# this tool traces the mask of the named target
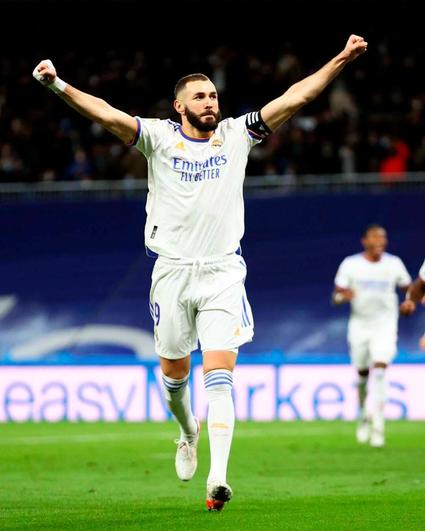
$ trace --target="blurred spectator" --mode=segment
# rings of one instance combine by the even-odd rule
[[[343,80],[338,79],[332,84],[330,92],[329,101],[330,109],[333,116],[337,119],[346,116],[352,119],[356,118],[358,114],[358,110],[355,104],[352,94],[348,90]]]
[[[423,136],[419,145],[414,154],[414,165],[415,169],[420,170],[425,168],[425,136]]]
[[[65,179],[76,180],[90,180],[92,177],[92,168],[90,163],[88,160],[86,152],[82,149],[77,149],[74,155],[74,159],[66,168],[64,174]]]
[[[425,82],[416,73],[424,58],[425,49],[382,40],[377,42],[365,61],[347,70],[330,86],[328,91],[251,152],[247,168],[247,175],[285,175],[292,179],[301,174],[335,173],[349,175],[355,172],[379,172],[385,182],[404,175],[409,171],[423,171],[425,167]],[[101,50],[89,48],[82,61],[78,52],[58,51],[54,59],[61,76],[77,87],[100,97],[129,114],[151,117],[176,119],[172,109],[172,90],[176,79],[189,72],[202,71],[209,75],[218,88],[223,117],[234,116],[257,109],[315,69],[308,43],[298,38],[296,44],[289,43],[265,49],[239,44],[191,48],[182,64],[180,47],[167,49],[165,53],[153,49],[144,51],[131,49]],[[109,133],[79,116],[56,96],[38,87],[31,78],[33,64],[27,59],[12,61],[0,51],[0,178],[3,182],[20,180],[111,179],[141,180],[147,177],[146,160],[134,149],[122,145]]]
[[[23,180],[24,175],[23,170],[23,163],[16,153],[11,144],[7,143],[0,146],[0,174],[2,182],[12,182],[16,181]]]
[[[381,162],[379,171],[382,181],[385,182],[399,181],[406,177],[407,167],[407,163],[410,156],[410,150],[403,140],[397,138],[387,140],[388,143],[387,154]]]
[[[124,178],[136,180],[147,179],[147,163],[145,157],[141,157],[138,151],[129,149],[125,154],[122,160],[122,164],[124,171]]]

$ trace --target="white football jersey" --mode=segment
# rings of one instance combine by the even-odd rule
[[[335,285],[341,288],[354,290],[354,297],[351,302],[351,319],[358,319],[372,323],[383,320],[387,320],[389,324],[396,322],[398,317],[398,297],[396,291],[396,287],[406,287],[411,283],[411,278],[400,258],[385,252],[378,262],[372,262],[366,259],[364,255],[360,253],[344,259],[337,272],[335,279]]]
[[[146,207],[145,244],[148,249],[159,255],[174,258],[197,258],[224,255],[238,250],[244,231],[243,183],[249,150],[260,141],[251,137],[246,128],[245,115],[235,119],[230,118],[221,121],[211,138],[204,140],[188,138],[182,131],[181,125],[170,120],[146,119],[137,118],[139,130],[134,144],[148,159],[148,194]]]
[[[425,282],[425,261],[424,261],[420,269],[419,273],[419,277]]]

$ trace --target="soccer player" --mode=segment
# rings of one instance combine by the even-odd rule
[[[419,271],[418,277],[412,283],[407,290],[405,300],[401,303],[400,308],[400,313],[407,316],[411,315],[416,309],[417,304],[421,301],[425,306],[425,259]],[[420,348],[425,350],[425,334],[419,339],[419,344]]]
[[[127,144],[135,146],[148,160],[148,194],[146,206],[145,244],[148,254],[157,258],[153,269],[150,302],[157,353],[159,357],[166,400],[180,427],[175,464],[178,477],[182,480],[191,480],[197,467],[197,448],[200,426],[192,412],[188,382],[190,367],[190,353],[200,344],[203,355],[204,380],[208,404],[208,431],[210,447],[210,469],[207,481],[207,508],[220,511],[233,494],[226,477],[234,426],[234,407],[231,394],[234,368],[239,347],[253,338],[253,317],[245,290],[246,265],[240,253],[240,241],[244,232],[243,182],[248,155],[252,147],[270,134],[307,103],[316,98],[344,67],[366,51],[368,45],[361,36],[351,35],[342,51],[316,72],[291,86],[286,92],[257,111],[235,118],[221,119],[216,88],[204,74],[191,74],[180,79],[175,88],[174,108],[180,116],[181,122],[134,117],[114,108],[101,99],[80,91],[60,79],[51,61],[45,59],[33,70],[34,77],[57,94],[68,104],[84,116],[100,124]]]
[[[418,276],[411,284],[406,292],[405,300],[401,303],[400,308],[400,312],[404,315],[411,315],[416,309],[417,303],[421,301],[425,304],[425,259],[419,271]]]
[[[369,443],[374,447],[381,447],[385,445],[384,426],[385,382],[385,370],[396,354],[398,319],[398,306],[397,287],[406,290],[411,282],[411,278],[400,258],[385,252],[388,243],[386,231],[382,226],[376,224],[367,226],[360,241],[365,251],[345,258],[339,267],[335,279],[335,289],[333,293],[333,303],[338,304],[351,302],[351,313],[348,325],[348,339],[351,360],[358,372],[359,418],[356,435],[359,443]],[[371,426],[366,413],[367,386],[370,369],[372,369],[374,400]]]

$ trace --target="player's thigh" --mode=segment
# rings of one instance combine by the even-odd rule
[[[246,295],[245,288],[242,281],[238,281],[223,290],[208,301],[199,309],[196,320],[197,331],[202,351],[231,351],[236,352],[241,345],[252,340],[254,327],[252,311]]]
[[[187,268],[170,266],[163,263],[159,259],[156,263],[152,275],[152,284],[150,294],[150,310],[154,323],[154,336],[157,355],[167,359],[180,359],[185,357],[197,347],[197,340],[195,318],[195,311],[185,297],[189,279]]]
[[[396,330],[388,328],[379,330],[376,331],[371,341],[371,359],[372,363],[384,363],[387,365],[391,363],[396,356],[397,348],[397,334]]]
[[[366,369],[370,366],[371,362],[371,358],[369,346],[369,342],[366,340],[349,340],[349,349],[350,359],[352,364],[358,370]]]
[[[349,322],[348,331],[348,339],[350,359],[352,364],[358,369],[365,369],[369,367],[371,363],[370,341],[372,336],[372,328],[360,320],[351,318]]]

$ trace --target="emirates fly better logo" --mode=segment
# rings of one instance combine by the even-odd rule
[[[180,181],[185,182],[197,182],[211,180],[215,180],[220,178],[220,169],[228,163],[227,154],[223,154],[210,157],[204,161],[201,162],[188,160],[177,157],[173,157],[172,161],[173,169],[180,173]]]

